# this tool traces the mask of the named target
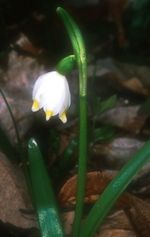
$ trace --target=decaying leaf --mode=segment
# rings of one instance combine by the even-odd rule
[[[93,150],[92,152],[94,157],[99,160],[100,159],[109,167],[111,167],[111,169],[120,169],[133,155],[136,152],[144,145],[144,142],[139,140],[139,139],[127,137],[117,137],[112,140],[104,143],[98,143],[93,146]]]
[[[95,171],[87,173],[87,182],[86,187],[85,202],[90,203],[92,203],[96,201],[99,196],[100,193],[104,190],[105,186],[109,183],[112,178],[117,173],[113,171],[108,171],[102,172]],[[59,193],[59,200],[61,205],[66,207],[71,205],[75,204],[76,198],[76,187],[77,175],[75,175],[66,182],[61,189]]]
[[[39,64],[37,60],[31,57],[19,55],[18,53],[13,50],[8,54],[8,66],[7,70],[0,70],[0,75],[1,77],[0,82],[0,86],[2,89],[10,106],[19,130],[20,135],[21,139],[24,136],[31,126],[33,119],[31,115],[31,101],[32,89],[34,82],[38,75],[43,72],[44,66]],[[0,96],[0,122],[1,126],[8,136],[13,144],[16,142],[15,130],[7,107],[1,95]]]
[[[100,229],[100,232],[103,232],[103,230],[112,229],[118,229],[123,230],[123,229],[131,231],[133,229],[129,219],[128,218],[126,214],[123,209],[122,211],[121,209],[119,210],[115,210],[107,216],[106,221],[105,221]]]
[[[116,206],[118,210],[115,209],[106,219],[100,230],[97,233],[96,237],[113,236],[120,236],[118,237],[127,236],[134,236],[132,237],[140,236],[135,233],[139,232],[141,237],[150,237],[150,203],[149,203],[126,192],[119,198]],[[107,185],[115,175],[117,173],[110,171],[106,171],[100,172],[95,171],[87,173],[87,181],[85,199],[85,203],[91,204],[95,202],[98,198],[101,193]],[[68,207],[74,205],[76,201],[75,192],[76,194],[76,182],[77,176],[75,175],[67,181],[61,189],[59,193],[59,200],[62,207]],[[67,212],[63,214],[63,219],[65,226],[65,230],[68,234],[71,232],[74,215],[74,211],[70,211],[72,212]]]
[[[132,224],[134,225],[135,230],[139,233],[141,237],[149,237],[150,235],[150,202],[145,201],[132,195],[129,195],[128,198],[128,202],[130,206],[130,208],[129,209],[125,209],[127,214],[130,219]]]
[[[149,96],[150,92],[150,90],[148,88],[144,87],[144,86],[141,81],[137,78],[132,78],[128,80],[121,81],[122,86],[123,86],[128,89],[138,94],[142,95]]]
[[[10,224],[13,226],[26,229],[27,228],[31,228],[37,226],[37,224],[35,220],[35,216],[33,214],[33,209],[29,195],[27,189],[24,176],[21,171],[18,167],[14,167],[9,161],[4,154],[0,152],[0,206],[0,221],[4,223]]]
[[[130,236],[126,234],[130,234],[131,237],[136,237],[136,235],[133,230],[133,228],[127,216],[123,210],[118,210],[120,211],[115,211],[114,213],[109,215],[104,223],[101,227],[100,230],[98,228],[97,234],[94,236],[97,237],[115,236],[116,237],[115,234],[118,236],[122,237],[123,236],[127,237]],[[65,234],[70,235],[72,230],[72,226],[74,217],[74,211],[68,211],[63,213],[62,217],[65,233]]]
[[[70,235],[72,231],[72,226],[74,218],[74,211],[68,211],[62,214],[62,218],[64,229],[66,235]]]
[[[137,237],[136,233],[133,231],[122,229],[108,229],[104,230],[100,233],[95,236],[96,237],[107,237],[105,236],[110,237]]]
[[[111,124],[127,131],[134,134],[138,134],[141,130],[143,127],[147,117],[146,115],[140,115],[138,112],[140,108],[140,106],[136,105],[138,106],[118,106],[106,112],[100,116],[97,116],[96,118],[97,120],[107,124]]]
[[[27,53],[31,55],[37,56],[38,55],[41,53],[42,53],[42,49],[35,46],[25,34],[21,33],[20,34],[17,40],[17,41],[11,46],[17,50]]]
[[[87,173],[87,177],[85,195],[85,202],[89,204],[95,202],[108,184],[113,178],[117,173],[116,171],[106,170],[104,171],[95,171],[89,172]],[[62,207],[68,207],[74,205],[76,202],[76,191],[77,175],[74,175],[65,182],[65,183],[61,188],[59,192],[58,198]],[[125,192],[119,199],[117,206],[120,208],[124,208],[128,207],[128,208],[132,207],[133,204],[134,206],[134,200],[136,204],[138,199],[131,194]]]

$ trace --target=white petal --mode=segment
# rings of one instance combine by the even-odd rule
[[[33,100],[39,101],[39,108],[43,108],[46,113],[48,113],[45,111],[52,111],[53,115],[52,116],[57,114],[61,115],[67,110],[70,105],[71,101],[71,97],[68,83],[66,77],[62,75],[55,71],[53,71],[45,74],[39,77],[36,82],[33,89],[33,96],[32,94]],[[61,120],[64,122],[68,121],[67,120],[64,115],[64,119]],[[48,115],[47,118],[49,117]]]

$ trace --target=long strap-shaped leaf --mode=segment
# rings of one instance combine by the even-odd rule
[[[122,168],[118,174],[113,180],[107,187],[101,196],[93,207],[85,221],[81,229],[80,236],[81,237],[89,237],[94,236],[95,232],[98,227],[103,221],[106,216],[114,204],[117,199],[131,181],[134,176],[141,168],[150,158],[150,141],[146,142],[142,149],[140,149],[126,165]]]
[[[31,139],[29,142],[28,146],[29,156],[29,167],[31,179],[32,191],[34,202],[36,209],[42,237],[62,237],[64,236],[58,212],[52,187],[49,177],[42,158],[39,148],[35,140]]]
[[[81,32],[80,31],[78,27],[72,18],[65,10],[58,6],[57,11],[57,12],[61,17],[63,21],[69,35],[73,48],[76,59],[79,72],[79,82],[80,104],[80,124],[79,145],[78,171],[77,190],[76,207],[75,212],[75,216],[73,226],[73,237],[78,237],[80,229],[83,210],[84,201],[85,189],[87,160],[87,62],[85,48],[84,43]]]

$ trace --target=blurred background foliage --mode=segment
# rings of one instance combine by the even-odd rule
[[[88,50],[94,50],[96,45],[98,45],[103,41],[103,49],[100,55],[112,52],[119,55],[123,51],[124,58],[129,54],[133,55],[133,60],[137,58],[137,56],[148,57],[149,53],[150,43],[149,31],[150,27],[150,15],[149,17],[150,4],[149,0],[140,1],[136,0],[117,0],[113,1],[109,0],[93,1],[66,1],[52,0],[50,1],[46,0],[42,1],[38,0],[25,1],[13,0],[0,0],[0,32],[1,36],[0,41],[0,49],[1,53],[8,49],[11,43],[16,40],[20,32],[24,33],[31,39],[35,46],[42,48],[52,62],[57,55],[59,56],[64,53],[67,48],[68,43],[63,41],[67,41],[65,33],[62,38],[62,24],[56,16],[55,10],[58,5],[61,5],[71,12],[76,20],[79,24],[84,35]]]

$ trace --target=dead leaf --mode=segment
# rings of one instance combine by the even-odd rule
[[[4,223],[10,224],[16,227],[25,229],[28,228],[36,227],[37,225],[36,221],[35,220],[35,216],[31,213],[33,212],[33,208],[31,202],[27,189],[25,179],[21,171],[18,167],[14,167],[9,161],[3,153],[0,153],[0,207],[0,220]]]
[[[119,234],[132,234],[131,236],[135,237],[136,236],[134,232],[131,224],[128,218],[123,210],[118,210],[120,211],[116,211],[112,214],[108,216],[103,224],[100,229],[101,230],[97,230],[97,234],[94,236],[96,237],[100,236],[105,237],[110,235],[107,235],[107,233],[111,233],[112,230],[113,235],[112,235],[113,237],[115,233]],[[62,218],[64,229],[66,235],[70,235],[72,230],[72,226],[74,217],[74,211],[67,211],[62,214]]]
[[[124,129],[124,130],[134,134],[139,134],[144,125],[147,117],[146,115],[140,115],[138,112],[140,108],[141,107],[137,105],[135,106],[118,106],[110,110],[105,112],[101,115],[100,116],[96,116],[95,119],[98,121],[100,121],[106,124],[110,124],[118,127],[119,128]]]
[[[100,232],[96,235],[101,237],[106,236],[129,236],[137,237],[136,232],[138,231],[142,237],[146,237],[150,236],[150,204],[126,192],[119,198],[119,199],[116,205],[117,209],[120,208],[112,214],[108,216],[105,222],[102,226]],[[87,173],[87,181],[85,197],[85,202],[89,204],[96,202],[102,192],[107,185],[112,179],[115,176],[116,172],[109,171],[105,171],[101,172],[94,171]],[[64,184],[59,193],[59,198],[60,204],[64,207],[68,207],[74,205],[76,201],[76,189],[77,175],[72,177]],[[67,233],[71,232],[74,213],[75,212],[71,212],[71,218],[68,212],[63,217]]]
[[[130,219],[136,231],[139,233],[140,237],[149,237],[150,235],[150,203],[143,200],[132,195],[128,195],[128,203],[130,206],[130,208],[126,209],[125,208],[126,213]]]
[[[103,230],[100,234],[98,234],[94,237],[137,237],[137,235],[132,231],[120,229],[105,229],[107,230]]]
[[[17,124],[21,139],[22,139],[27,132],[28,132],[31,127],[33,121],[33,117],[31,115],[31,106],[32,102],[31,100],[32,90],[34,83],[35,79],[44,71],[44,66],[39,64],[36,59],[28,56],[22,56],[13,50],[8,53],[8,67],[6,71],[2,70],[0,72],[1,77],[0,82],[0,86],[2,89],[10,106],[16,122]],[[0,122],[1,126],[11,140],[12,144],[16,144],[16,136],[13,123],[9,113],[6,105],[0,94]]]
[[[106,221],[103,224],[100,229],[100,232],[107,229],[119,229],[132,230],[133,228],[125,212],[123,211],[125,210],[114,210],[113,212],[106,217]]]
[[[108,184],[118,172],[114,171],[106,170],[101,172],[100,171],[96,171],[88,172],[87,175],[86,185],[85,196],[85,202],[89,204],[94,203],[96,202],[100,195]],[[72,176],[74,177],[69,178],[61,188],[58,195],[58,198],[62,207],[68,207],[74,205],[76,202],[76,191],[77,175]],[[117,207],[121,209],[128,208],[132,207],[133,203],[134,197],[133,195],[126,192],[124,192],[124,193],[119,199],[117,203]]]
[[[108,184],[117,173],[118,172],[114,171],[106,170],[106,171],[99,172],[101,171],[96,171],[88,172],[87,175],[86,185],[85,196],[85,203],[91,204],[96,202],[100,195]],[[76,201],[76,191],[77,175],[72,176],[74,177],[69,178],[61,188],[59,192],[58,197],[60,204],[63,207],[69,207],[75,205]],[[120,198],[117,204],[117,205],[119,208],[123,208],[130,207],[129,196],[131,194],[125,193],[120,197]]]
[[[85,202],[90,203],[94,203],[98,198],[100,193],[104,190],[105,186],[109,183],[112,178],[117,173],[114,171],[106,171],[102,172],[95,171],[87,173],[87,181],[85,198]],[[76,187],[77,175],[76,175],[67,180],[67,181],[60,190],[59,195],[58,197],[61,205],[66,207],[71,205],[75,204],[76,200]]]
[[[62,214],[62,218],[64,229],[66,235],[70,235],[72,231],[72,226],[74,218],[74,211],[68,211]]]
[[[36,56],[42,53],[43,51],[43,49],[36,47],[31,41],[25,34],[21,33],[18,38],[16,42],[12,45],[12,48],[16,49],[18,52],[18,50],[24,52],[28,53],[34,56]]]
[[[92,155],[93,155],[96,160],[99,160],[112,169],[119,169],[129,160],[130,160],[133,155],[136,152],[144,145],[144,142],[136,138],[124,137],[117,137],[112,140],[104,143],[97,143],[93,145]]]
[[[145,96],[149,96],[150,92],[150,90],[145,87],[144,86],[141,81],[137,78],[132,78],[128,80],[124,80],[120,81],[122,85],[123,86],[128,89],[136,93],[141,95],[141,94]]]

